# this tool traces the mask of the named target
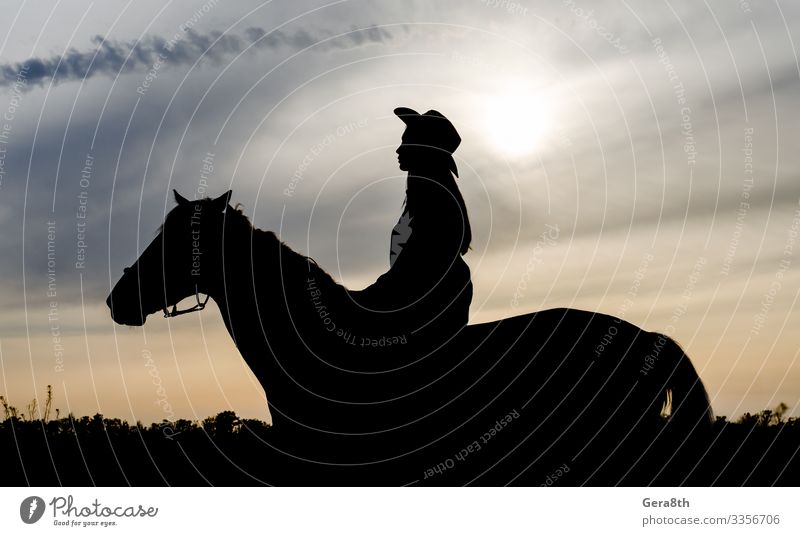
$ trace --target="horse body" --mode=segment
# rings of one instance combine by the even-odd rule
[[[273,420],[269,450],[276,484],[543,484],[558,470],[560,484],[618,484],[683,483],[690,474],[694,437],[710,423],[711,414],[704,388],[688,358],[674,341],[611,316],[572,309],[552,309],[465,328],[451,337],[421,338],[412,333],[398,333],[357,308],[347,292],[311,260],[290,250],[271,233],[253,229],[242,215],[229,208],[224,223],[205,227],[211,242],[205,274],[195,285],[215,300],[236,346],[266,391]],[[121,292],[115,287],[108,304],[121,302]],[[141,305],[142,322],[153,305]]]

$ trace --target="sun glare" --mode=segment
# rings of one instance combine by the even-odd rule
[[[546,99],[532,92],[524,94],[501,95],[492,98],[487,107],[487,127],[486,131],[490,141],[499,150],[508,156],[523,156],[535,151],[545,132],[549,119]]]

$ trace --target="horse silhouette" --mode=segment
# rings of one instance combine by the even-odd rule
[[[572,309],[552,309],[466,327],[446,338],[398,332],[380,315],[366,311],[312,259],[292,251],[271,232],[255,229],[241,211],[230,206],[231,191],[217,198],[188,201],[175,192],[177,205],[167,216],[157,236],[114,287],[107,300],[114,322],[139,327],[155,311],[170,316],[204,308],[203,293],[217,303],[225,324],[240,353],[265,390],[273,421],[263,463],[273,464],[275,484],[440,485],[606,485],[691,484],[701,478],[695,471],[712,418],[706,391],[688,357],[672,339],[608,315]],[[181,312],[174,304],[193,295],[198,304]]]

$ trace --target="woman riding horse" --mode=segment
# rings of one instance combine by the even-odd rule
[[[229,205],[231,193],[190,202],[175,192],[176,203],[155,239],[115,285],[107,301],[115,322],[141,327],[149,314],[162,310],[167,318],[203,309],[202,292],[214,299],[235,345],[267,394],[273,426],[264,447],[250,457],[266,470],[265,482],[291,484],[545,485],[556,469],[570,470],[557,485],[690,484],[703,457],[714,417],[703,384],[689,358],[674,340],[601,313],[571,309],[550,309],[465,328],[471,293],[469,271],[461,257],[468,249],[471,236],[464,202],[455,184],[452,153],[460,142],[454,127],[440,114],[399,109],[395,112],[408,126],[398,153],[401,169],[408,171],[407,197],[401,227],[408,221],[410,236],[395,252],[390,270],[364,291],[350,292],[307,257],[291,250],[273,233],[254,228],[245,215]],[[193,295],[196,305],[179,311],[175,304]],[[372,331],[380,337],[357,339],[355,328]],[[410,343],[422,333],[430,335],[421,346]]]
[[[397,151],[400,170],[408,172],[404,210],[392,233],[389,270],[364,290],[350,293],[374,329],[418,339],[447,340],[467,324],[472,291],[469,268],[462,258],[470,247],[471,230],[466,207],[453,175],[458,173],[452,155],[462,140],[451,122],[438,111],[432,110],[422,114],[408,108],[398,108],[393,111],[407,126]]]

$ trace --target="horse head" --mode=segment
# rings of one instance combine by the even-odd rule
[[[219,198],[190,201],[174,191],[177,206],[169,212],[158,234],[132,266],[125,268],[123,275],[116,284],[106,301],[114,321],[123,325],[141,326],[150,314],[163,310],[167,317],[201,309],[206,303],[200,301],[200,293],[208,293],[213,277],[220,271],[215,269],[221,262],[221,240],[225,214],[232,192],[228,191]],[[190,309],[178,311],[175,304],[190,296],[197,297],[197,304]]]

